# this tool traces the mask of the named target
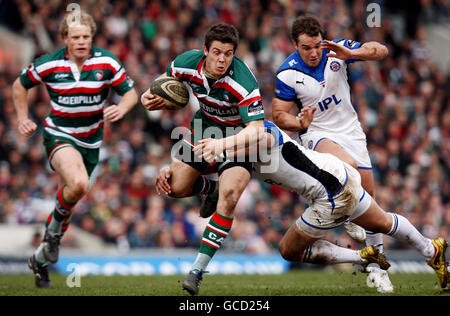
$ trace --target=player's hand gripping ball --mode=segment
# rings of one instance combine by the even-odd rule
[[[164,99],[166,105],[166,109],[173,110],[177,110],[183,108],[188,104],[189,100],[189,94],[188,90],[184,84],[179,80],[172,77],[159,77],[151,83],[150,89],[150,93],[159,96]]]

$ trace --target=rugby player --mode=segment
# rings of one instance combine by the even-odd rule
[[[113,54],[101,48],[92,46],[93,37],[96,32],[96,25],[91,15],[79,10],[66,14],[60,25],[60,34],[66,46],[56,51],[39,58],[25,69],[13,85],[13,98],[18,120],[18,131],[25,136],[32,136],[37,129],[37,125],[28,115],[27,90],[44,82],[50,97],[51,112],[46,119],[43,133],[46,152],[51,168],[61,176],[62,182],[57,192],[55,208],[48,218],[43,241],[28,262],[30,268],[34,273],[36,286],[47,288],[52,286],[48,275],[48,264],[58,262],[60,240],[69,226],[73,208],[89,189],[89,178],[99,159],[99,150],[103,137],[104,121],[117,122],[137,103],[138,99],[133,80],[129,78],[122,64]],[[110,87],[121,96],[120,104],[106,106],[106,101]]]

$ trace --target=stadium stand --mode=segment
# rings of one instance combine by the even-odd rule
[[[260,85],[267,117],[270,118],[275,76],[274,72],[293,49],[288,34],[290,24],[298,13],[309,12],[321,19],[329,39],[345,37],[364,42],[373,39],[388,44],[390,56],[382,62],[355,63],[349,70],[353,101],[366,132],[375,174],[377,199],[382,208],[402,213],[429,238],[449,237],[450,213],[450,62],[437,54],[426,38],[438,36],[433,29],[450,23],[450,8],[444,6],[445,1],[397,1],[390,7],[382,7],[382,27],[366,28],[366,1],[323,1],[217,1],[213,0],[199,1],[96,1],[84,0],[79,3],[94,16],[98,25],[95,45],[106,48],[118,56],[142,93],[176,55],[188,49],[201,48],[203,31],[210,25],[219,21],[234,24],[240,31],[241,43],[237,53],[254,71]],[[139,104],[124,120],[115,125],[105,125],[105,137],[101,152],[101,163],[92,182],[92,190],[75,208],[73,223],[79,228],[100,237],[104,242],[124,249],[198,247],[206,220],[199,218],[199,200],[195,198],[176,200],[155,195],[154,181],[159,168],[170,161],[171,131],[175,126],[187,126],[195,108],[172,112],[148,113]],[[20,51],[0,44],[0,223],[25,225],[45,222],[53,206],[58,179],[47,165],[40,131],[28,140],[18,135],[10,87],[25,65]],[[235,224],[224,248],[234,252],[265,253],[276,251],[279,240],[289,226],[303,211],[304,201],[292,193],[252,180],[237,207]],[[68,2],[62,1],[0,1],[0,19],[2,27],[33,44],[34,58],[63,45],[58,36],[58,25]],[[30,111],[41,132],[49,107],[47,94],[42,86],[30,93]],[[341,230],[335,230],[326,237],[341,245],[358,246]],[[70,229],[63,241],[64,247],[77,246]],[[403,247],[386,238],[386,248],[397,249]],[[448,51],[450,42],[448,38],[439,44]]]

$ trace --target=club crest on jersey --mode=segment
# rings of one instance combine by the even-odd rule
[[[103,71],[97,71],[95,74],[96,79],[99,81],[103,78]]]
[[[332,61],[330,64],[330,69],[334,72],[335,72],[339,71],[341,67],[340,63],[336,61]]]
[[[308,143],[308,148],[311,149],[313,148],[313,142],[311,139]]]

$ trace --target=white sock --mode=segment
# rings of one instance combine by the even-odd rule
[[[193,270],[196,269],[201,271],[205,271],[209,263],[212,258],[211,257],[207,255],[202,253],[198,253],[197,257],[191,269]]]
[[[435,249],[430,239],[423,236],[406,218],[399,214],[389,213],[393,218],[393,223],[391,229],[387,234],[398,240],[404,242],[413,247],[417,250],[429,261],[434,255]]]
[[[350,263],[361,264],[366,261],[361,258],[358,250],[354,250],[338,246],[328,241],[324,240],[317,240],[316,242],[305,250],[303,261],[305,262],[319,264],[327,264]]]
[[[54,234],[60,235],[62,230],[63,222],[64,221],[59,221],[52,215],[52,219],[50,223],[48,224],[47,229],[48,233],[51,235],[56,235]]]
[[[48,265],[49,262],[47,262],[44,256],[43,251],[44,244],[42,243],[41,243],[34,253],[36,260],[39,266],[44,266]]]
[[[383,234],[381,233],[375,233],[366,230],[366,245],[369,246],[371,245],[378,249],[381,252],[379,253],[383,253]]]

